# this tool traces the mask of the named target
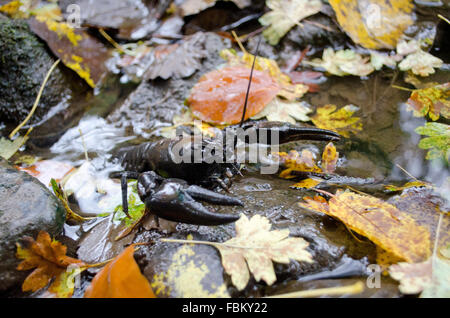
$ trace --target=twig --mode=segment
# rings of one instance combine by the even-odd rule
[[[358,294],[364,291],[364,285],[360,280],[352,285],[326,288],[300,291],[277,295],[265,297],[266,298],[297,298],[316,297],[325,295],[334,296],[342,295],[347,294]]]
[[[437,15],[437,16],[449,24],[450,24],[450,20],[449,20],[440,14]]]
[[[40,100],[42,93],[47,82],[52,72],[56,67],[60,61],[60,59],[56,60],[58,61],[55,61],[47,73],[42,83],[35,101],[33,106],[30,112],[26,118],[10,133],[9,137],[11,140],[13,136],[28,122],[34,113]]]

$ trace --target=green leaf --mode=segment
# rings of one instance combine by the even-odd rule
[[[449,162],[450,152],[450,126],[445,124],[432,122],[434,123],[427,123],[423,126],[419,127],[414,130],[419,134],[428,136],[430,137],[423,138],[419,143],[419,148],[424,149],[430,149],[427,154],[426,159],[431,160],[438,159],[440,158]]]
[[[128,212],[131,217],[132,218],[128,218],[126,214],[124,213],[122,205],[118,205],[113,212],[115,213],[114,218],[115,221],[124,221],[126,227],[134,225],[143,215],[145,211],[145,205],[140,199],[137,194],[136,181],[131,181],[128,185],[129,191],[131,187],[131,192],[128,197]]]
[[[0,138],[0,157],[2,157],[7,160],[11,158],[27,140],[29,138],[26,136],[20,136],[13,141],[11,141],[5,138]]]

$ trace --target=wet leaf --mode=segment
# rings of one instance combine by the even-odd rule
[[[396,0],[392,1],[376,0],[330,0],[329,2],[336,13],[337,19],[340,25],[351,38],[356,43],[370,49],[380,49],[384,48],[391,49],[395,48],[397,42],[402,35],[404,30],[414,22],[411,16],[413,9],[413,4],[411,0]]]
[[[0,157],[2,157],[7,160],[11,158],[22,146],[28,139],[27,135],[23,136],[20,136],[15,139],[12,141],[3,137],[0,138]]]
[[[119,255],[110,262],[99,272],[96,275],[87,289],[84,295],[85,298],[156,298],[147,279],[142,274],[133,256],[135,249],[134,244],[128,247]]]
[[[317,196],[313,199],[309,197],[304,197],[305,203],[300,203],[301,207],[321,212],[338,219],[345,223],[347,227],[357,233],[366,237],[383,249],[404,260],[411,262],[419,262],[427,259],[430,255],[430,234],[426,228],[416,223],[414,219],[405,212],[398,209],[394,206],[380,199],[367,195],[362,195],[346,191],[339,190],[327,203],[321,198]]]
[[[263,15],[258,21],[264,26],[270,25],[262,34],[271,45],[277,45],[280,40],[290,29],[296,25],[303,19],[319,12],[322,6],[322,2],[318,0],[266,0],[266,5],[271,11]]]
[[[86,218],[79,215],[73,211],[70,207],[67,197],[67,195],[63,190],[59,183],[58,183],[52,178],[50,181],[53,191],[55,195],[61,202],[65,208],[66,212],[66,219],[69,220],[73,220],[82,222],[88,220],[93,218]]]
[[[82,261],[66,256],[67,247],[61,243],[51,238],[47,232],[40,231],[36,240],[30,237],[23,238],[27,246],[23,248],[18,242],[16,257],[24,260],[18,265],[17,269],[21,271],[35,269],[27,277],[22,285],[23,292],[30,291],[36,291],[45,287],[54,279],[49,287],[49,291],[59,297],[71,297],[74,285],[68,281],[74,276],[68,275],[76,268],[80,269],[86,266]]]
[[[337,106],[329,104],[324,106],[317,109],[317,113],[311,119],[315,126],[319,128],[328,129],[337,132],[343,136],[348,138],[350,136],[349,132],[356,133],[362,130],[362,124],[359,117],[352,117],[355,112],[359,110],[359,107],[352,105],[348,105],[343,107],[336,111]]]
[[[114,220],[121,221],[125,222],[125,227],[133,226],[136,222],[140,220],[144,214],[145,210],[145,205],[140,199],[136,192],[136,183],[137,182],[133,181],[133,186],[130,186],[130,182],[128,190],[133,189],[129,195],[128,200],[128,214],[130,215],[130,219],[123,211],[123,208],[121,204],[116,207],[114,211],[115,215],[114,216]]]
[[[278,65],[274,60],[258,56],[255,62],[255,70],[263,71],[270,75],[275,82],[279,85],[280,89],[277,94],[278,95],[290,101],[294,101],[298,98],[301,98],[308,90],[308,86],[298,83],[292,83],[290,76],[282,72]],[[254,55],[245,52],[240,56],[232,49],[225,49],[220,52],[220,56],[227,61],[229,66],[244,66],[251,69],[254,59]]]
[[[389,271],[390,276],[394,279],[400,281],[399,290],[404,294],[416,294],[421,293],[420,297],[425,298],[450,298],[450,261],[438,257],[434,257],[420,263],[400,263],[390,266]]]
[[[194,115],[204,121],[216,124],[232,124],[240,122],[243,112],[244,103],[248,85],[250,73],[250,68],[236,66],[234,67],[227,67],[210,72],[202,76],[198,82],[192,89],[187,101]],[[250,118],[262,110],[275,96],[279,90],[277,83],[268,75],[265,72],[254,70],[246,114],[246,119]]]
[[[425,123],[425,125],[417,128],[414,130],[419,134],[429,136],[424,138],[420,141],[418,146],[422,149],[430,149],[426,155],[426,159],[430,160],[439,159],[446,160],[448,163],[450,160],[450,126],[445,124],[433,122],[434,123]]]
[[[162,45],[157,47],[154,51],[154,60],[144,75],[144,79],[155,79],[159,77],[163,79],[167,79],[172,77],[179,78],[189,77],[202,67],[201,60],[206,56],[206,52],[203,46],[205,37],[204,33],[199,32],[191,36],[185,38],[183,42],[170,45]]]
[[[414,116],[418,117],[422,117],[428,115],[433,121],[438,120],[441,115],[446,118],[450,118],[450,83],[446,83],[435,86],[421,89],[414,90],[411,95],[407,102],[408,108],[413,110]]]
[[[398,61],[399,57],[397,56],[389,56],[389,55],[376,52],[371,52],[370,62],[373,67],[375,70],[379,70],[385,65],[392,68],[396,66],[396,62]]]
[[[321,161],[322,170],[326,173],[332,173],[335,171],[337,162],[339,155],[333,143],[329,142],[326,146],[323,152],[322,157],[322,163]]]
[[[198,13],[210,7],[214,6],[217,1],[218,0],[185,0],[180,6],[182,13],[183,16],[193,15]],[[251,0],[224,0],[227,1],[231,1],[234,3],[241,9],[251,5]]]
[[[410,54],[400,62],[398,66],[401,71],[406,71],[411,70],[414,74],[422,76],[427,76],[431,74],[435,73],[434,68],[440,68],[443,64],[442,60],[420,49],[414,53]]]
[[[328,72],[334,75],[342,76],[349,75],[362,76],[366,76],[373,72],[374,68],[367,58],[349,49],[341,50],[334,52],[333,48],[326,48],[323,52],[322,59],[317,58],[310,61],[304,61],[304,63],[317,67],[322,67]]]
[[[306,103],[302,102],[291,102],[283,100],[278,97],[276,97],[260,112],[251,118],[254,119],[260,119],[266,117],[268,121],[275,121],[288,122],[294,124],[296,123],[296,120],[303,121],[309,121],[310,119],[307,114],[313,111],[308,107]]]
[[[384,186],[387,191],[394,192],[402,191],[409,188],[414,187],[432,187],[432,185],[426,182],[420,181],[417,180],[417,181],[408,182],[402,186],[388,185]]]
[[[313,188],[322,182],[324,180],[319,179],[307,178],[290,186],[291,188],[300,189],[304,188],[307,189]]]
[[[80,29],[74,29],[68,23],[56,21],[45,16],[36,15],[36,17],[29,20],[29,24],[33,32],[46,42],[54,54],[61,59],[66,66],[74,71],[92,87],[96,86],[107,72],[105,62],[110,56],[109,51],[99,40]]]
[[[279,176],[282,178],[290,179],[296,177],[296,175],[292,174],[294,171],[301,172],[315,172],[320,173],[323,171],[315,164],[314,154],[310,150],[304,149],[300,154],[296,151],[292,149],[289,153],[281,152],[273,154],[277,157],[280,164],[284,169]]]
[[[205,244],[215,246],[219,251],[222,258],[222,263],[225,270],[231,277],[233,285],[239,290],[243,290],[247,285],[250,278],[250,273],[253,275],[256,281],[264,280],[268,285],[272,285],[276,281],[276,277],[273,266],[272,261],[277,263],[288,264],[291,259],[311,263],[313,262],[311,254],[306,249],[308,244],[304,239],[295,237],[289,237],[289,229],[271,231],[271,225],[268,219],[259,215],[255,215],[249,220],[243,213],[240,218],[236,223],[236,237],[222,243],[168,239],[161,239],[165,242]]]

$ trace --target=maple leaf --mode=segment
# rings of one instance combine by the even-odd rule
[[[133,256],[135,250],[135,246],[131,245],[124,250],[124,251],[111,261],[99,272],[96,275],[87,289],[84,295],[85,298],[156,298],[147,279],[142,274]]]
[[[260,112],[250,118],[253,119],[260,119],[266,117],[268,121],[275,121],[288,122],[294,124],[296,123],[296,120],[303,121],[309,121],[310,119],[307,114],[313,111],[303,102],[293,102],[285,101],[277,97],[276,97]]]
[[[240,218],[236,223],[236,237],[225,242],[221,243],[187,240],[165,239],[160,240],[165,242],[186,243],[204,244],[216,247],[220,252],[224,269],[231,277],[233,285],[239,290],[243,290],[246,286],[252,273],[256,281],[264,280],[268,285],[272,285],[276,281],[276,277],[273,266],[272,261],[277,263],[288,264],[291,259],[311,263],[313,262],[311,254],[306,249],[309,243],[302,238],[289,237],[289,229],[277,230],[271,230],[271,225],[268,219],[259,215],[256,215],[249,219],[242,214]]]
[[[59,297],[70,297],[73,292],[73,284],[68,283],[68,279],[73,278],[68,271],[68,267],[76,267],[80,270],[87,268],[85,263],[77,259],[66,256],[67,247],[56,240],[52,240],[49,234],[44,231],[40,231],[36,240],[30,237],[26,237],[23,239],[28,247],[23,248],[18,242],[16,257],[24,260],[17,266],[17,270],[26,270],[35,269],[27,277],[22,285],[22,291],[26,292],[30,291],[34,292],[47,286],[52,279],[54,279],[49,287],[48,291],[55,294]]]
[[[334,75],[342,76],[349,75],[362,76],[366,76],[373,72],[374,68],[370,62],[369,63],[369,58],[366,58],[359,54],[349,49],[341,50],[334,52],[333,48],[326,48],[323,52],[322,59],[317,58],[310,61],[304,61],[303,63],[311,65],[315,67],[322,67],[328,72]]]
[[[331,104],[323,106],[317,109],[316,115],[311,118],[312,122],[319,128],[328,129],[337,132],[345,137],[349,138],[349,132],[355,133],[362,130],[362,124],[359,117],[351,117],[355,112],[359,110],[359,107],[352,105],[347,105],[336,111],[336,106]]]
[[[294,84],[291,79],[290,76],[282,72],[278,65],[274,60],[258,56],[255,62],[255,70],[263,71],[270,75],[275,82],[278,83],[279,89],[277,95],[286,99],[289,101],[294,101],[298,98],[300,98],[309,90],[308,86],[300,83]],[[220,56],[227,61],[229,66],[244,66],[251,69],[255,56],[244,51],[241,57],[232,49],[225,49],[220,52]]]
[[[425,159],[431,160],[440,158],[449,162],[450,160],[450,126],[445,124],[439,123],[433,122],[435,123],[425,123],[425,125],[417,128],[415,130],[418,134],[430,136],[425,138],[421,139],[418,146],[422,149],[430,149],[427,154]]]
[[[367,195],[362,195],[346,191],[342,191],[338,190],[327,203],[322,197],[318,196],[313,198],[307,197],[303,198],[306,203],[299,203],[302,207],[327,214],[340,220],[350,229],[357,233],[366,237],[383,249],[403,260],[410,262],[416,262],[425,260],[429,257],[430,247],[430,234],[426,228],[417,224],[411,216],[392,205],[380,199]]]
[[[290,29],[296,25],[299,25],[300,20],[317,13],[322,9],[322,2],[319,0],[266,0],[266,6],[272,10],[259,18],[259,21],[263,26],[270,25],[262,34],[271,45],[277,45],[280,40]]]
[[[402,35],[404,30],[414,22],[411,16],[413,9],[413,5],[411,0],[396,0],[392,1],[376,0],[361,1],[359,0],[330,0],[329,2],[336,14],[337,19],[340,25],[351,38],[356,43],[370,49],[380,49],[384,48],[391,49],[395,48],[398,40]]]
[[[422,76],[427,76],[431,74],[435,73],[434,68],[440,68],[443,64],[442,60],[420,49],[415,52],[409,55],[404,59],[400,62],[398,66],[401,71],[411,70],[414,74]]]
[[[413,110],[413,115],[416,117],[423,117],[427,115],[434,121],[438,120],[441,115],[446,118],[450,118],[450,81],[449,83],[441,84],[431,87],[420,89],[414,90],[411,95],[407,102],[408,108]]]

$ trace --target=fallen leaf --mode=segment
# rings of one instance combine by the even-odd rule
[[[142,274],[133,256],[135,249],[134,244],[128,247],[119,255],[110,262],[99,272],[96,275],[87,289],[84,295],[85,298],[156,298],[147,279]]]
[[[332,173],[335,171],[337,162],[339,155],[333,143],[329,142],[324,149],[322,156],[322,163],[321,161],[322,170],[326,173]]]
[[[210,7],[214,6],[217,1],[218,0],[184,0],[180,6],[182,12],[181,12],[183,16],[193,15],[198,13]],[[224,0],[227,1],[231,1],[236,4],[238,8],[242,9],[251,5],[251,0]]]
[[[64,207],[66,211],[66,219],[69,220],[73,220],[82,222],[88,220],[93,218],[86,218],[81,216],[76,213],[71,209],[67,198],[67,194],[64,192],[59,183],[58,183],[52,178],[50,181],[53,191],[56,197],[60,200]]]
[[[243,67],[236,66],[234,67],[227,67],[210,72],[202,76],[198,82],[192,89],[187,101],[194,115],[204,121],[216,124],[232,124],[240,122],[242,117],[245,98],[249,81],[250,69]],[[251,87],[248,99],[248,105],[245,119],[252,117],[263,109],[275,96],[279,90],[277,83],[265,72],[254,70],[253,74]]]
[[[319,82],[323,76],[323,73],[319,72],[311,71],[292,71],[288,73],[288,74],[293,84],[303,84],[307,86],[308,86],[308,91],[311,92],[318,92],[319,90]]]
[[[296,151],[292,149],[289,153],[281,152],[272,154],[277,157],[280,166],[285,169],[278,175],[282,178],[289,179],[294,178],[297,176],[291,173],[295,172],[315,172],[320,173],[323,171],[315,164],[314,154],[310,150],[304,149],[300,154]]]
[[[334,75],[342,76],[349,75],[362,76],[366,76],[373,72],[374,68],[370,62],[369,63],[369,58],[363,56],[349,49],[341,50],[334,52],[333,48],[326,48],[323,52],[322,59],[317,58],[310,61],[304,61],[303,63],[317,67],[322,67],[328,72]]]
[[[348,138],[351,132],[355,133],[362,130],[362,124],[359,117],[352,117],[355,112],[359,110],[359,107],[352,105],[348,105],[343,107],[336,111],[337,106],[330,104],[318,108],[316,114],[311,119],[315,126],[319,127],[317,128],[328,129],[337,132],[343,136]]]
[[[422,139],[421,140],[418,145],[420,149],[430,149],[426,155],[426,159],[430,160],[439,159],[445,160],[450,163],[450,126],[445,124],[435,122],[431,123],[427,122],[424,126],[418,127],[414,130],[417,134],[429,136]]]
[[[330,0],[329,2],[336,14],[337,19],[340,25],[351,38],[356,43],[370,49],[393,49],[406,28],[412,24],[413,20],[411,16],[413,9],[413,4],[411,0],[396,0],[392,1],[376,0]]]
[[[24,144],[28,139],[27,135],[23,136],[19,136],[15,139],[12,141],[3,137],[0,138],[0,157],[2,157],[7,160],[11,158]]]
[[[166,239],[160,239],[165,242],[186,243],[204,244],[211,245],[217,248],[221,254],[223,267],[230,276],[233,284],[239,290],[243,290],[247,285],[250,278],[250,273],[253,275],[256,281],[264,280],[268,285],[272,285],[276,281],[276,277],[273,266],[272,261],[277,263],[288,264],[291,259],[311,263],[313,262],[311,254],[306,250],[308,243],[303,238],[289,237],[289,229],[271,231],[271,225],[268,219],[259,215],[255,215],[249,220],[243,213],[240,218],[236,223],[236,237],[222,243],[186,240]]]
[[[296,25],[299,25],[300,20],[317,13],[322,9],[322,1],[318,0],[266,0],[266,6],[272,10],[260,17],[259,22],[264,26],[270,26],[265,30],[263,31],[263,35],[271,45],[277,45],[280,40],[290,29]]]
[[[299,83],[293,84],[288,74],[283,73],[276,62],[274,60],[258,56],[255,62],[255,70],[263,71],[270,75],[280,88],[277,95],[286,99],[289,101],[294,101],[298,98],[301,98],[308,90],[308,86]],[[241,57],[232,49],[225,49],[220,52],[220,56],[227,61],[228,66],[244,66],[251,69],[255,56],[244,51]]]
[[[313,188],[322,182],[324,180],[309,178],[307,178],[290,186],[291,188],[298,189],[303,189],[301,188],[308,189]]]
[[[431,74],[435,73],[434,68],[440,68],[443,64],[442,60],[420,49],[414,53],[410,54],[400,62],[398,66],[401,71],[406,71],[411,70],[414,74],[422,76],[427,76]]]
[[[377,52],[371,52],[370,62],[373,67],[375,70],[379,70],[385,65],[392,68],[396,66],[396,62],[398,61],[399,57],[397,56],[391,56]]]
[[[411,95],[407,102],[408,108],[412,110],[415,117],[423,117],[428,115],[434,121],[438,120],[441,115],[446,118],[450,118],[450,83],[446,83],[431,87],[420,89],[414,90]]]
[[[74,71],[92,87],[96,86],[107,72],[105,62],[110,56],[109,50],[98,40],[84,31],[78,28],[72,28],[67,22],[61,22],[51,19],[46,16],[37,15],[36,17],[30,19],[28,22],[33,32],[46,42],[54,54],[61,59],[66,66]]]
[[[30,291],[34,292],[45,287],[54,279],[49,287],[48,291],[60,297],[68,297],[72,296],[74,284],[67,281],[74,277],[70,275],[75,267],[80,269],[87,266],[85,263],[77,259],[66,256],[67,247],[56,240],[52,240],[49,234],[44,231],[40,231],[36,240],[30,237],[26,237],[23,239],[27,246],[24,249],[18,242],[16,257],[24,260],[17,266],[17,270],[26,270],[35,269],[27,277],[22,285],[22,291],[26,292]]]
[[[430,234],[426,228],[416,223],[414,219],[405,212],[398,209],[394,206],[380,199],[367,195],[362,195],[346,191],[339,191],[326,203],[321,199],[304,197],[305,203],[300,203],[301,207],[321,212],[338,219],[345,223],[347,227],[357,233],[366,237],[383,249],[404,260],[411,262],[419,262],[427,259],[430,255]]]
[[[253,119],[260,119],[266,117],[268,121],[275,121],[288,122],[294,124],[296,123],[296,120],[303,121],[308,121],[311,119],[306,115],[312,111],[305,102],[291,102],[283,100],[278,97],[276,97],[260,112],[250,118]]]
[[[131,187],[130,184],[132,182],[129,182],[129,188],[133,189],[128,197],[128,211],[129,217],[124,213],[122,204],[118,205],[114,210],[114,220],[122,222],[122,220],[125,224],[125,227],[133,226],[136,222],[140,220],[144,214],[145,210],[145,204],[142,202],[137,194],[136,181],[133,181],[133,185]]]
[[[409,188],[416,187],[432,187],[432,185],[426,182],[420,181],[417,180],[417,181],[408,182],[402,186],[388,185],[384,186],[387,191],[394,192],[402,191]]]
[[[59,182],[67,175],[75,170],[73,166],[67,163],[62,162],[53,160],[41,160],[29,166],[25,167],[16,166],[17,169],[26,172],[39,180],[41,183],[50,188],[51,186],[50,181],[52,178]]]
[[[414,53],[420,50],[420,44],[416,39],[415,41],[414,39],[409,41],[403,40],[399,41],[397,44],[396,49],[398,54],[406,56],[406,55]]]

